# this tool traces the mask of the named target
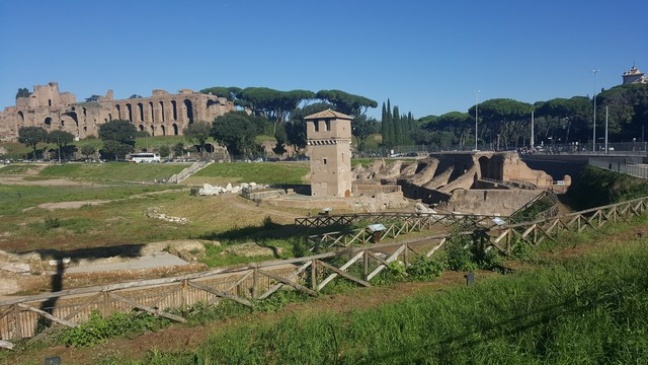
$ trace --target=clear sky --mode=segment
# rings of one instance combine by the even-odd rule
[[[529,102],[594,93],[621,83],[621,74],[634,65],[648,73],[648,0],[401,0],[397,1],[325,0],[112,0],[108,1],[38,0],[1,0],[0,5],[0,107],[15,105],[16,90],[58,80],[61,91],[73,92],[79,101],[112,88],[118,100],[136,94],[149,97],[153,88],[174,92],[186,88],[196,90],[212,86],[265,87],[281,90],[305,89],[310,90],[337,89],[371,98],[380,105],[368,113],[380,119],[380,106],[388,98],[404,112],[411,111],[415,117],[466,110],[479,99],[508,98]]]

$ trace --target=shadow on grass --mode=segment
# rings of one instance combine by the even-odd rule
[[[271,221],[271,219],[266,218],[261,226],[236,227],[223,232],[212,232],[203,234],[197,237],[199,239],[223,241],[227,244],[233,244],[253,241],[257,243],[275,239],[284,240],[299,238],[304,238],[308,236],[313,235],[339,231],[346,231],[353,228],[349,225],[341,225],[313,228],[309,228],[295,224],[282,225]]]
[[[52,249],[46,249],[31,251],[37,253],[42,257],[49,257],[55,262],[56,270],[50,279],[50,293],[59,292],[64,290],[64,278],[66,266],[68,264],[67,259],[71,262],[78,262],[83,259],[97,259],[113,257],[131,258],[140,257],[143,244],[133,244],[129,245],[119,245],[106,247],[84,248],[67,251],[63,251]],[[57,305],[59,297],[51,297],[41,303],[40,309],[50,315],[54,315],[54,311]],[[41,316],[36,324],[36,333],[41,333],[52,327],[53,324],[51,319]]]

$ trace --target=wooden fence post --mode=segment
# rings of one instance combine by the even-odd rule
[[[258,274],[258,268],[255,264],[255,266],[253,269],[253,275],[252,294],[252,299],[255,300],[256,300],[257,296],[257,292]]]
[[[187,279],[186,279],[182,281],[181,288],[181,306],[183,311],[186,311],[187,309],[187,303],[188,299],[187,297],[188,293],[187,286]]]
[[[317,277],[317,271],[318,269],[317,264],[317,260],[313,259],[311,261],[311,289],[315,291],[320,291],[318,290]]]
[[[369,273],[369,254],[368,250],[364,250],[363,265],[363,279],[366,280]]]
[[[14,326],[13,325],[14,331],[13,337],[17,339],[21,339],[23,338],[21,322],[20,317],[20,313],[21,309],[20,309],[19,305],[15,304],[13,309],[12,314]],[[11,339],[11,334],[10,337]]]

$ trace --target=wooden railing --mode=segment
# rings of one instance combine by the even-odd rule
[[[73,289],[0,301],[0,339],[7,340],[34,337],[41,321],[72,327],[84,322],[94,310],[106,315],[118,311],[130,311],[134,309],[180,322],[186,321],[182,316],[172,313],[170,309],[185,309],[199,302],[215,305],[224,300],[231,300],[245,306],[252,306],[284,288],[295,290],[314,296],[332,282],[340,278],[352,281],[362,286],[371,286],[371,281],[393,261],[398,260],[407,265],[417,256],[432,257],[450,238],[474,235],[474,230],[433,235],[393,243],[385,243],[356,247],[331,233],[324,241],[337,248],[333,243],[347,242],[335,251],[306,257],[260,263],[230,268],[222,268],[196,274],[168,278],[130,282],[97,287]],[[486,245],[508,255],[518,245],[527,244],[535,246],[547,240],[556,240],[563,231],[582,231],[586,229],[598,229],[607,223],[628,220],[635,216],[645,214],[648,209],[648,197],[555,217],[524,223],[477,228],[485,233]],[[387,237],[398,237],[397,232],[409,229],[420,229],[424,223],[420,220],[403,221],[407,224],[392,227]],[[366,237],[366,232],[356,236]]]
[[[296,225],[312,228],[336,225],[351,225],[354,223],[364,221],[372,223],[404,222],[415,220],[420,220],[424,221],[426,225],[440,224],[446,226],[452,226],[465,224],[476,223],[483,225],[492,225],[492,219],[496,218],[507,219],[507,217],[492,215],[456,214],[452,213],[423,213],[401,212],[383,212],[379,213],[361,213],[334,215],[327,215],[323,214],[314,216],[297,218],[295,220]]]

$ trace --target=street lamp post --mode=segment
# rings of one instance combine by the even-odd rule
[[[596,77],[597,73],[601,70],[597,69],[593,69],[592,71],[594,75],[594,86],[593,107],[593,147],[592,151],[595,152],[596,150],[596,98]]]
[[[478,114],[479,98],[479,94],[481,90],[475,90],[475,100],[476,98],[475,107],[475,150],[478,150]]]

